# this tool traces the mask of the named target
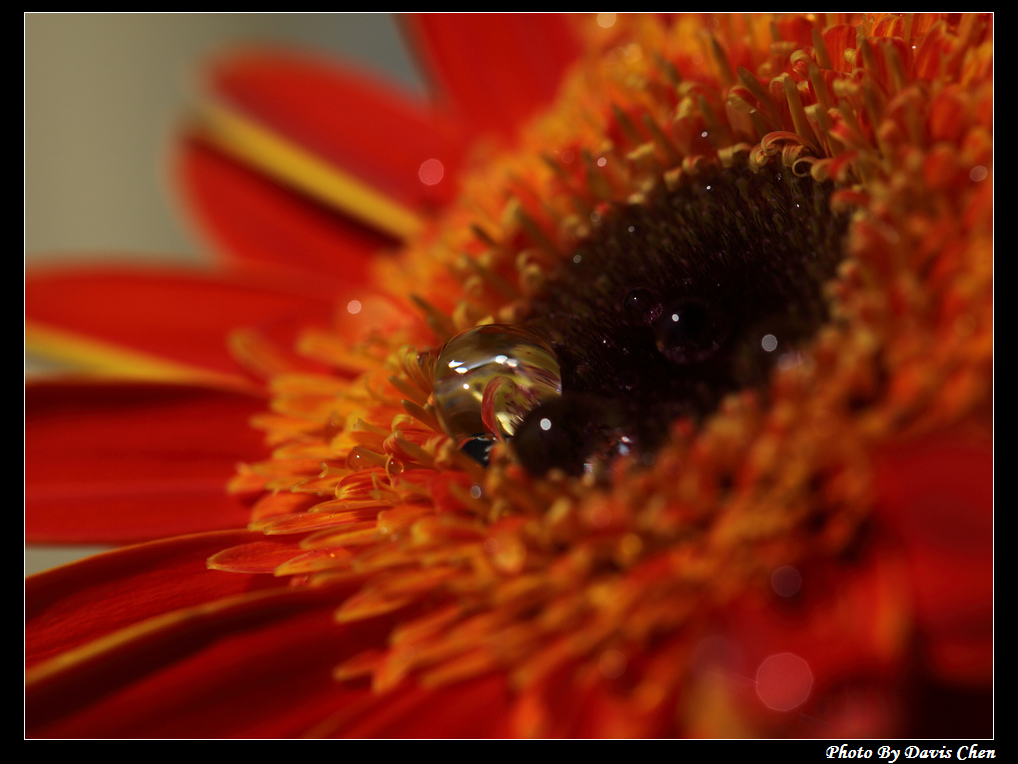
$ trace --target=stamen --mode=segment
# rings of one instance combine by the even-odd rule
[[[738,70],[740,80],[756,98],[764,113],[768,122],[769,131],[778,130],[782,127],[777,104],[772,99],[770,94],[750,71],[740,66]]]
[[[787,101],[796,133],[815,151],[818,142],[806,116],[796,84],[790,76],[786,75],[782,78]]]
[[[820,31],[815,28],[811,30],[811,37],[818,65],[821,69],[825,69],[829,70],[834,68],[831,62],[825,39]]]
[[[717,39],[713,36],[710,36],[711,51],[718,67],[719,76],[724,87],[730,87],[736,82],[736,78],[733,72],[728,58]]]
[[[410,297],[411,301],[421,310],[428,325],[440,339],[447,339],[455,334],[455,329],[451,321],[447,315],[434,307],[419,295],[411,294]]]

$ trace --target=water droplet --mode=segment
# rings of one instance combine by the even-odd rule
[[[517,430],[512,441],[512,447],[518,459],[531,474],[542,475],[555,468],[572,475],[580,475],[593,466],[593,462],[611,458],[620,439],[617,429],[619,415],[611,409],[610,402],[585,394],[566,394],[560,397],[544,403],[531,411]]]
[[[336,412],[331,412],[323,427],[323,435],[326,440],[330,441],[343,431],[344,422]]]
[[[397,476],[403,472],[405,468],[404,463],[396,457],[390,455],[387,460],[385,467],[387,475],[390,479]]]
[[[496,440],[492,437],[475,437],[469,439],[460,446],[460,450],[465,454],[484,466],[488,466],[490,459],[489,453]]]
[[[543,340],[521,327],[508,325],[489,325],[468,330],[453,338],[442,348],[435,365],[433,384],[433,401],[439,421],[458,447],[482,463],[487,463],[487,453],[495,438],[506,439],[511,437],[530,411],[561,394],[561,374],[558,362],[552,350]]]
[[[631,290],[623,300],[623,309],[629,314],[640,318],[648,324],[652,323],[661,315],[663,308],[661,302],[649,289],[638,287]]]
[[[699,362],[713,355],[727,337],[727,330],[704,303],[693,300],[680,300],[666,306],[655,327],[657,348],[670,362],[683,364]]]
[[[359,470],[382,466],[385,462],[385,457],[361,446],[356,446],[350,450],[346,460],[346,468],[353,470]]]

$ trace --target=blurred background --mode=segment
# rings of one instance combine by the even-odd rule
[[[169,261],[199,265],[209,260],[180,216],[174,189],[169,186],[168,149],[178,125],[199,92],[203,60],[236,45],[256,43],[317,49],[394,80],[415,93],[425,90],[403,45],[396,20],[388,14],[29,14],[24,15],[25,88],[24,231],[26,265],[119,258]],[[26,575],[96,551],[92,549],[26,549]],[[40,360],[26,357],[26,377],[53,368]]]

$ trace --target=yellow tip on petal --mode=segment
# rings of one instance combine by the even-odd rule
[[[157,382],[200,384],[229,389],[253,390],[252,384],[242,377],[167,360],[117,345],[100,341],[26,320],[25,329],[25,351],[53,360],[71,364],[79,371],[97,377],[112,377]]]
[[[292,143],[282,136],[224,107],[211,105],[202,110],[201,127],[203,136],[228,154],[315,199],[397,238],[406,239],[417,233],[422,227],[421,219],[412,211],[354,177],[327,163],[320,157]]]

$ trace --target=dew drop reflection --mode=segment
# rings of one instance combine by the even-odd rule
[[[466,331],[450,340],[442,349],[435,364],[433,384],[433,399],[436,412],[444,430],[453,438],[457,446],[481,463],[487,463],[487,452],[496,439],[506,440],[512,436],[529,412],[561,395],[561,373],[557,359],[548,344],[529,331],[513,325],[488,325]]]
[[[716,353],[727,336],[727,332],[712,310],[703,303],[695,300],[680,300],[667,306],[656,323],[655,328],[657,348],[668,360],[678,364],[686,364],[701,361]]]

